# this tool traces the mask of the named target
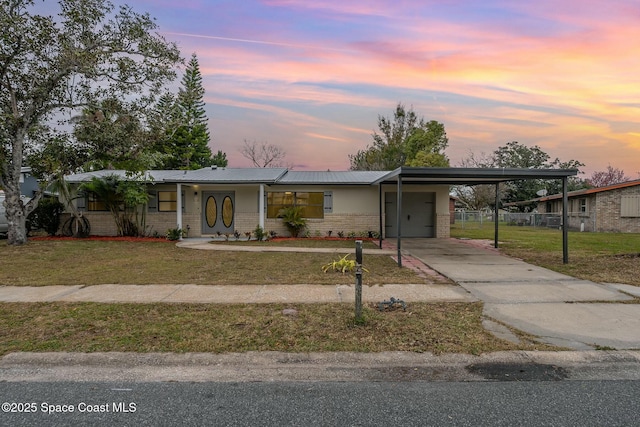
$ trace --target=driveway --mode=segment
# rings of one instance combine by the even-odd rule
[[[619,304],[634,299],[611,285],[601,284],[574,278],[503,255],[492,247],[483,247],[459,239],[403,239],[403,249],[433,269],[455,281],[474,296],[485,303],[484,312],[486,316],[538,337],[548,343],[580,350],[597,348],[640,349],[640,304]]]

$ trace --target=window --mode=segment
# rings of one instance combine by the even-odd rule
[[[294,206],[299,206],[303,207],[303,217],[308,218],[324,218],[324,205],[325,193],[321,192],[269,192],[267,195],[267,218],[277,218],[279,211],[284,208]]]
[[[587,199],[585,198],[579,200],[579,213],[582,215],[587,215]]]
[[[87,209],[90,211],[107,211],[106,205],[105,205],[104,201],[100,200],[95,193],[88,193],[87,198]]]
[[[173,212],[177,211],[177,191],[158,191],[157,195],[158,199],[158,204],[157,208],[159,212]]]

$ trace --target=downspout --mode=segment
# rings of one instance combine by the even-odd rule
[[[182,204],[181,187],[182,187],[180,183],[177,183],[177,226],[178,230],[182,230],[182,224],[183,220],[182,215]],[[182,233],[180,233],[180,235],[179,239],[182,240]]]
[[[402,267],[401,244],[401,226],[402,204],[402,179],[401,174],[398,175],[397,194],[397,251],[398,267]]]
[[[264,231],[264,220],[265,222],[264,213],[264,184],[260,184],[259,191],[259,225]]]

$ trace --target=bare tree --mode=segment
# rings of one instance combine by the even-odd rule
[[[286,156],[286,153],[283,148],[277,145],[264,142],[259,143],[255,140],[249,141],[245,139],[243,147],[239,150],[242,155],[253,163],[254,166],[260,168],[265,168],[286,167],[284,160]]]
[[[483,210],[495,205],[495,185],[478,185],[472,186],[458,185],[453,187],[453,191],[459,202],[466,206],[467,209],[475,211]],[[470,152],[468,157],[461,160],[459,167],[466,168],[489,168],[494,167],[494,160],[491,155],[488,155],[483,152],[478,155]]]
[[[588,180],[589,184],[594,187],[602,187],[619,183],[631,180],[631,178],[625,175],[624,171],[613,167],[609,165],[606,171],[602,171],[594,172]]]

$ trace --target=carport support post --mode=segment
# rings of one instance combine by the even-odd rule
[[[568,265],[568,179],[569,178],[565,177],[562,179],[563,199],[562,221],[563,247],[563,263]]]
[[[378,187],[379,187],[379,207],[378,205],[379,211],[379,245],[380,249],[382,249],[383,231],[383,216],[382,218],[383,212],[383,197],[382,184],[380,183]]]
[[[362,240],[356,240],[356,263],[355,274],[356,278],[355,289],[355,320],[356,324],[362,323],[363,319],[362,318],[362,267],[363,259]]]
[[[495,198],[494,221],[494,247],[498,249],[498,244],[499,222],[499,204],[500,200],[499,193],[499,183],[496,183],[496,187],[495,190],[496,194]]]
[[[401,175],[398,175],[397,192],[397,253],[398,267],[402,267],[401,244],[401,231],[402,199],[402,179]]]

